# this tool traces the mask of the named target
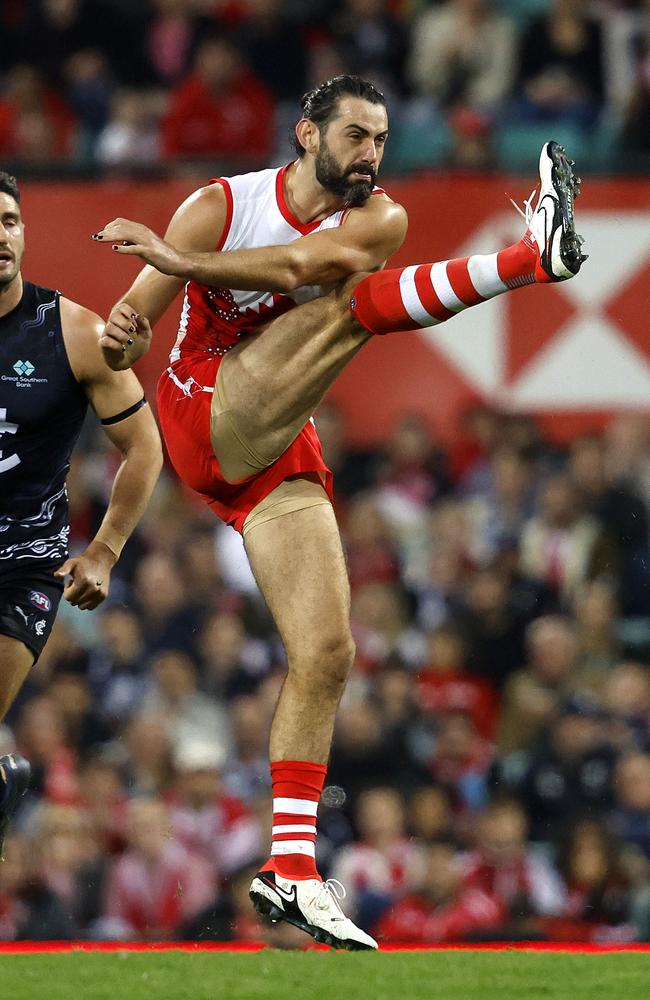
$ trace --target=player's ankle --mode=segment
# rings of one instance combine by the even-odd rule
[[[301,855],[293,856],[287,855],[279,857],[270,857],[260,870],[271,871],[282,878],[292,881],[297,881],[309,879],[323,880],[317,869],[313,859]]]

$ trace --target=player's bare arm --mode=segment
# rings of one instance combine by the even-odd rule
[[[352,209],[342,226],[312,234],[287,245],[224,252],[184,252],[174,243],[172,233],[164,240],[144,225],[122,219],[112,221],[93,238],[110,244],[117,253],[138,256],[162,273],[184,280],[194,280],[209,286],[235,287],[244,290],[290,292],[304,285],[331,285],[351,274],[376,270],[400,247],[406,235],[407,219],[405,210],[385,196],[377,195],[361,208]]]
[[[93,610],[106,598],[109,589],[110,575],[125,543],[132,533],[143,514],[162,466],[162,450],[157,427],[148,405],[142,403],[144,396],[141,384],[133,372],[114,372],[104,364],[98,344],[104,325],[100,317],[81,306],[61,298],[61,313],[63,332],[69,359],[75,376],[82,386],[108,437],[121,453],[122,461],[115,478],[107,511],[95,537],[81,556],[70,558],[57,570],[57,575],[70,577],[63,594],[70,603],[84,610]]]
[[[100,345],[105,363],[115,371],[127,370],[149,350],[153,328],[186,283],[184,278],[164,274],[152,266],[145,266],[124,296],[112,309],[100,338]],[[218,185],[211,185],[194,191],[175,211],[164,237],[180,251],[206,251],[214,248],[218,243],[227,219],[227,207],[223,189]]]

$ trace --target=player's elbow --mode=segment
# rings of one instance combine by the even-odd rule
[[[287,248],[288,252],[285,264],[280,273],[278,284],[278,291],[285,293],[289,293],[309,283],[309,258],[298,245],[292,245]]]
[[[291,247],[286,274],[286,287],[280,290],[290,292],[304,286],[321,285],[330,285],[358,271],[368,270],[364,255],[355,252],[352,248],[335,246],[329,248],[327,253],[315,254],[311,246],[308,251],[300,246],[301,240]]]

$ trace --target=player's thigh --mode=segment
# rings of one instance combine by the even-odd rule
[[[322,669],[328,660],[338,670],[345,670],[354,652],[350,629],[350,591],[339,529],[330,502],[288,513],[253,527],[246,535],[245,544],[251,567],[285,644],[290,661],[299,661],[307,669],[312,662],[316,670]]]
[[[258,332],[248,336],[224,357],[220,370],[220,377],[230,405],[240,413],[259,412],[259,398],[265,399],[264,415],[268,424],[273,424],[275,416],[284,421],[288,414],[301,412],[324,392],[371,335],[361,328],[350,312],[344,294],[333,292],[328,295],[297,307],[274,319]]]

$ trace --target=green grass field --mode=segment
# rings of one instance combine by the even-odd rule
[[[479,952],[457,951],[369,954],[264,951],[253,954],[170,952],[152,953],[130,952],[35,955],[0,955],[0,997],[4,1000],[221,1000],[391,1000],[596,1000],[647,1000],[650,996],[650,954],[598,954],[592,955],[522,952]]]

